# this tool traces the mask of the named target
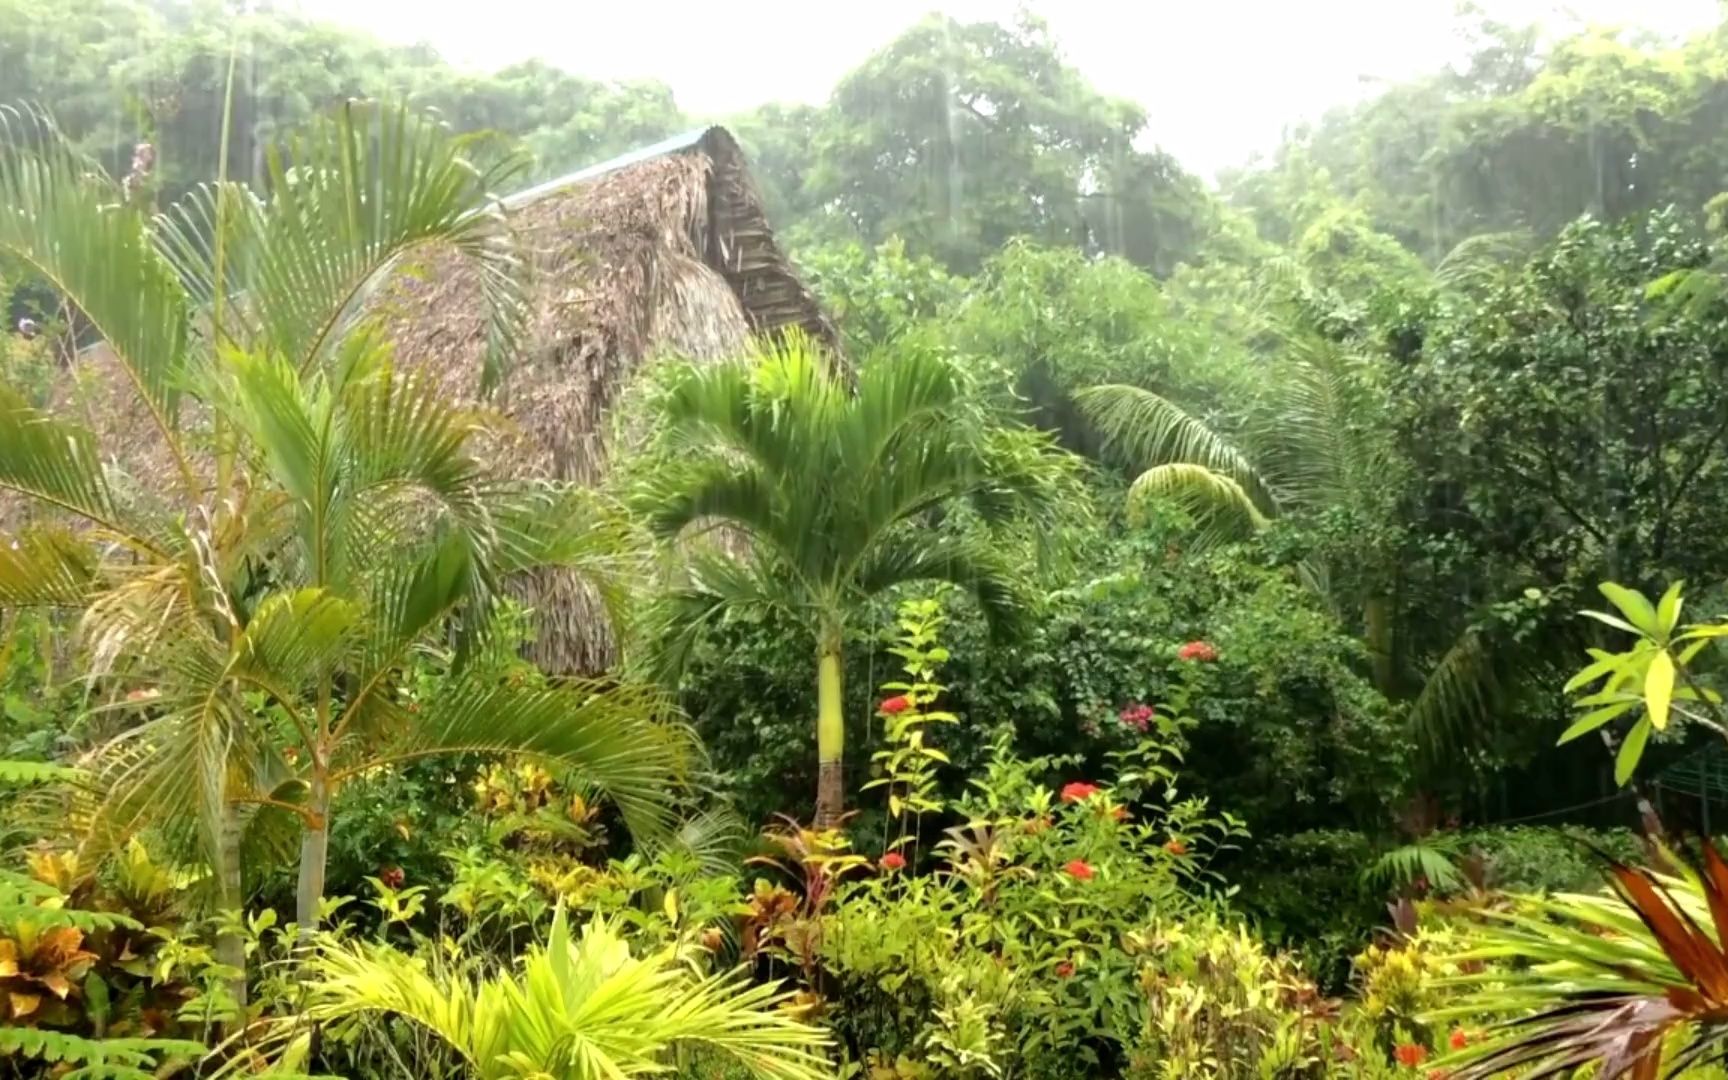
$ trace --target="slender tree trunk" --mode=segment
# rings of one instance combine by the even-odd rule
[[[242,913],[241,826],[236,808],[228,805],[224,810],[220,827],[219,903],[225,915],[234,923],[218,935],[216,942],[217,959],[225,967],[233,969],[236,973],[229,982],[229,991],[236,1005],[243,1010],[248,1001],[245,944],[237,925]]]
[[[843,670],[840,632],[828,628],[820,635],[818,651],[818,689],[819,711],[817,727],[819,770],[815,825],[819,828],[837,828],[844,810],[845,794],[843,761],[845,736],[842,707],[842,688]]]
[[[312,817],[303,835],[296,899],[296,920],[302,942],[308,939],[317,927],[320,902],[324,894],[329,828],[329,793],[325,778],[315,773],[310,787],[308,805]]]
[[[1390,596],[1382,592],[1375,592],[1366,599],[1363,611],[1365,642],[1369,651],[1372,675],[1376,688],[1389,698],[1393,695],[1396,671],[1393,650],[1393,631]]]

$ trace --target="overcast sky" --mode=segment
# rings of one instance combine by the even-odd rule
[[[728,4],[682,0],[490,0],[483,4],[437,0],[298,0],[302,10],[402,43],[429,42],[454,63],[488,69],[535,56],[592,78],[656,78],[669,84],[687,113],[720,117],[770,100],[820,102],[839,77],[928,11],[939,9],[962,19],[1009,18],[1022,5],[1046,18],[1069,58],[1104,92],[1137,100],[1150,112],[1152,137],[1195,170],[1207,175],[1273,146],[1285,126],[1362,95],[1375,84],[1436,68],[1459,54],[1455,0],[1032,0],[749,0]],[[1587,21],[1639,26],[1677,36],[1714,24],[1719,0],[1480,0],[1478,6],[1504,21],[1559,27]]]

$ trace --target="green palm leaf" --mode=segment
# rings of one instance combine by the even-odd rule
[[[1187,463],[1171,463],[1152,467],[1136,478],[1129,490],[1128,501],[1131,514],[1142,517],[1158,501],[1168,501],[1192,519],[1202,541],[1224,541],[1246,537],[1266,527],[1269,521],[1255,505],[1248,493],[1236,480],[1202,465]]]
[[[176,436],[178,395],[186,373],[190,313],[186,295],[172,268],[155,249],[143,215],[126,205],[121,193],[92,162],[77,154],[46,116],[0,107],[0,249],[18,258],[50,282],[87,318],[111,349],[175,455],[188,493],[195,485]]]
[[[466,156],[468,141],[452,136],[436,119],[402,105],[390,107],[351,102],[268,155],[268,198],[257,205],[232,191],[226,198],[231,231],[224,258],[235,268],[224,288],[245,287],[229,297],[230,338],[264,342],[303,371],[323,361],[350,330],[377,289],[406,260],[435,246],[455,250],[477,270],[488,313],[488,381],[496,376],[518,340],[523,307],[522,268],[496,192],[521,172],[526,159],[508,155],[487,168],[476,167]],[[165,244],[196,295],[213,299],[218,290],[210,248],[220,191],[212,187],[200,191],[166,217]]]
[[[748,1075],[776,1080],[815,1080],[832,1072],[822,1053],[828,1042],[826,1035],[777,1008],[787,997],[773,985],[753,985],[739,975],[697,975],[671,950],[640,960],[611,926],[598,919],[573,938],[560,908],[545,946],[528,951],[519,976],[432,975],[410,958],[386,948],[325,943],[315,956],[305,1019],[324,1023],[369,1012],[391,1012],[423,1027],[459,1051],[482,1080],[531,1074],[561,1080],[603,1080],[666,1073],[676,1049],[701,1047],[731,1059]]]
[[[335,761],[334,782],[371,769],[433,754],[494,753],[541,760],[570,772],[597,789],[618,806],[633,831],[646,836],[666,833],[673,823],[675,806],[700,751],[687,728],[674,722],[657,691],[644,687],[577,680],[549,687],[512,686],[476,680],[452,686],[414,715],[374,694],[365,706],[351,711]]]

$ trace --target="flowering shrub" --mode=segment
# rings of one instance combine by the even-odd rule
[[[1184,662],[1196,662],[1209,663],[1217,661],[1219,655],[1217,650],[1211,643],[1196,640],[1185,643],[1178,650],[1177,655],[1178,659]]]
[[[936,850],[938,872],[931,876],[883,875],[844,883],[823,923],[820,963],[828,1016],[857,1059],[931,1061],[924,1053],[944,1015],[959,1017],[963,1006],[978,1032],[974,1045],[995,1047],[996,1063],[1023,1062],[1025,1075],[1113,1074],[1123,1067],[1147,1013],[1137,958],[1124,943],[1154,915],[1174,919],[1213,911],[1218,903],[1209,857],[1239,835],[1236,825],[1196,801],[1173,799],[1168,747],[1152,739],[1117,756],[1110,782],[1070,781],[1054,789],[1038,780],[1064,764],[1053,759],[1019,760],[1004,745],[961,806],[967,824],[950,828]],[[1172,835],[1192,838],[1179,856],[1168,847]]]

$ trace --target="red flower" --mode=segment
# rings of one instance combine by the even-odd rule
[[[879,861],[883,870],[890,872],[900,871],[907,864],[905,859],[899,852],[891,851],[884,854]]]
[[[1463,1050],[1468,1044],[1469,1040],[1467,1034],[1460,1028],[1454,1028],[1449,1035],[1449,1045],[1452,1050]]]
[[[1395,1049],[1395,1058],[1400,1065],[1412,1068],[1419,1066],[1428,1056],[1428,1051],[1424,1047],[1414,1044],[1400,1044]]]
[[[1070,961],[1063,960],[1056,965],[1055,972],[1058,977],[1065,979],[1072,977],[1075,971],[1075,965]]]
[[[1097,786],[1086,782],[1077,781],[1066,784],[1061,790],[1060,797],[1062,802],[1071,803],[1083,801],[1095,794],[1100,790]]]
[[[1076,859],[1067,863],[1064,868],[1065,872],[1074,878],[1083,881],[1092,879],[1095,875],[1094,869],[1087,863],[1082,860]]]
[[[897,695],[886,699],[879,706],[879,711],[885,714],[893,715],[904,711],[911,706],[910,700],[905,695]]]
[[[379,879],[385,886],[391,889],[400,889],[405,881],[405,873],[400,867],[390,866],[379,870]]]
[[[1164,845],[1166,851],[1175,856],[1185,856],[1188,852],[1188,848],[1184,841],[1179,839],[1173,838]]]
[[[1179,660],[1186,661],[1212,662],[1218,660],[1218,653],[1215,647],[1206,641],[1198,640],[1188,642],[1180,647],[1177,654]]]

